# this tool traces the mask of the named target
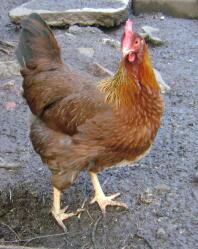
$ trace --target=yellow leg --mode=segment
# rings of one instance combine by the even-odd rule
[[[61,193],[57,188],[53,187],[53,206],[51,211],[54,217],[60,226],[62,227],[65,232],[66,230],[66,228],[63,222],[63,220],[65,220],[71,217],[76,216],[81,212],[83,211],[82,209],[78,209],[76,212],[66,213],[65,212],[68,208],[68,206],[63,209],[60,208],[61,197]]]
[[[105,196],[105,195],[102,189],[96,173],[89,171],[89,175],[90,175],[93,186],[95,191],[95,195],[91,202],[90,203],[92,204],[96,202],[97,202],[103,214],[107,213],[106,212],[106,206],[110,205],[111,206],[117,206],[127,208],[126,204],[124,204],[118,201],[113,201],[113,199],[114,199],[120,195],[120,193],[117,193],[110,196]]]
[[[53,190],[53,207],[55,212],[58,213],[60,209],[61,195],[61,193],[58,189],[54,187]]]

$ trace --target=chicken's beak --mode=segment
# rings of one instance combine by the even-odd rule
[[[124,48],[123,47],[122,52],[123,57],[127,57],[126,56],[135,52],[135,50],[126,48]]]
[[[127,60],[132,63],[133,62],[134,62],[136,58],[136,54],[134,49],[124,49],[123,48],[122,53],[123,58],[126,58],[127,56]]]

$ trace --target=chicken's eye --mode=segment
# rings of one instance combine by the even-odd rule
[[[139,39],[136,39],[135,41],[135,45],[138,45],[139,43]]]

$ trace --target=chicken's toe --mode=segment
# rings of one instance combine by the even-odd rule
[[[60,209],[58,212],[54,211],[56,210],[52,208],[51,213],[52,211],[52,214],[58,223],[63,229],[66,233],[67,230],[63,222],[65,220],[70,218],[71,217],[76,216],[83,211],[85,210],[83,209],[78,209],[74,212],[68,213],[66,211],[68,208],[68,206],[63,209]]]
[[[114,199],[120,195],[120,193],[115,193],[117,194],[114,194],[110,196],[106,196],[102,194],[100,195],[95,195],[95,196],[90,203],[91,204],[95,203],[96,202],[97,202],[103,214],[107,213],[106,212],[106,207],[109,206],[114,206],[123,207],[127,209],[128,208],[126,204],[123,203],[118,201],[114,201],[113,199]]]

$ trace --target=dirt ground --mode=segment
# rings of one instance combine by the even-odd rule
[[[121,192],[121,199],[129,206],[128,210],[109,208],[107,215],[103,218],[97,205],[89,205],[89,200],[93,194],[90,180],[85,171],[80,175],[75,184],[64,192],[62,205],[69,205],[69,210],[76,210],[86,199],[85,210],[80,219],[75,217],[65,222],[68,232],[64,233],[58,226],[50,214],[52,191],[50,181],[50,173],[33,150],[28,137],[28,108],[21,95],[21,76],[0,77],[0,158],[9,163],[14,163],[18,167],[14,170],[10,170],[0,167],[0,244],[8,245],[41,246],[52,248],[91,249],[192,249],[198,248],[198,184],[193,180],[198,170],[198,64],[197,56],[198,52],[198,21],[167,17],[160,21],[160,14],[155,15],[143,15],[134,18],[138,32],[142,25],[149,25],[160,29],[159,36],[165,41],[165,45],[150,49],[154,65],[161,73],[166,83],[170,85],[171,91],[164,96],[166,108],[161,127],[150,154],[132,167],[117,168],[104,171],[99,176],[106,194]],[[115,39],[120,40],[123,26],[116,29],[90,32],[87,47],[92,44],[95,49],[94,58],[76,60],[72,47],[86,46],[86,42],[76,35],[76,43],[67,41],[59,39],[62,49],[64,60],[68,62],[75,68],[83,71],[84,65],[88,65],[92,60],[100,63],[111,70],[115,70],[119,60],[119,51],[99,43],[98,34],[104,37],[108,35]],[[25,1],[21,0],[1,0],[0,13],[0,40],[7,40],[17,44],[19,32],[18,27],[10,23],[7,14],[9,10]],[[14,50],[10,49],[10,55],[0,52],[0,61],[15,60]],[[11,110],[6,109],[6,102],[16,102],[16,107]],[[54,30],[56,34],[63,34],[65,30]],[[7,84],[12,80],[14,84]]]

